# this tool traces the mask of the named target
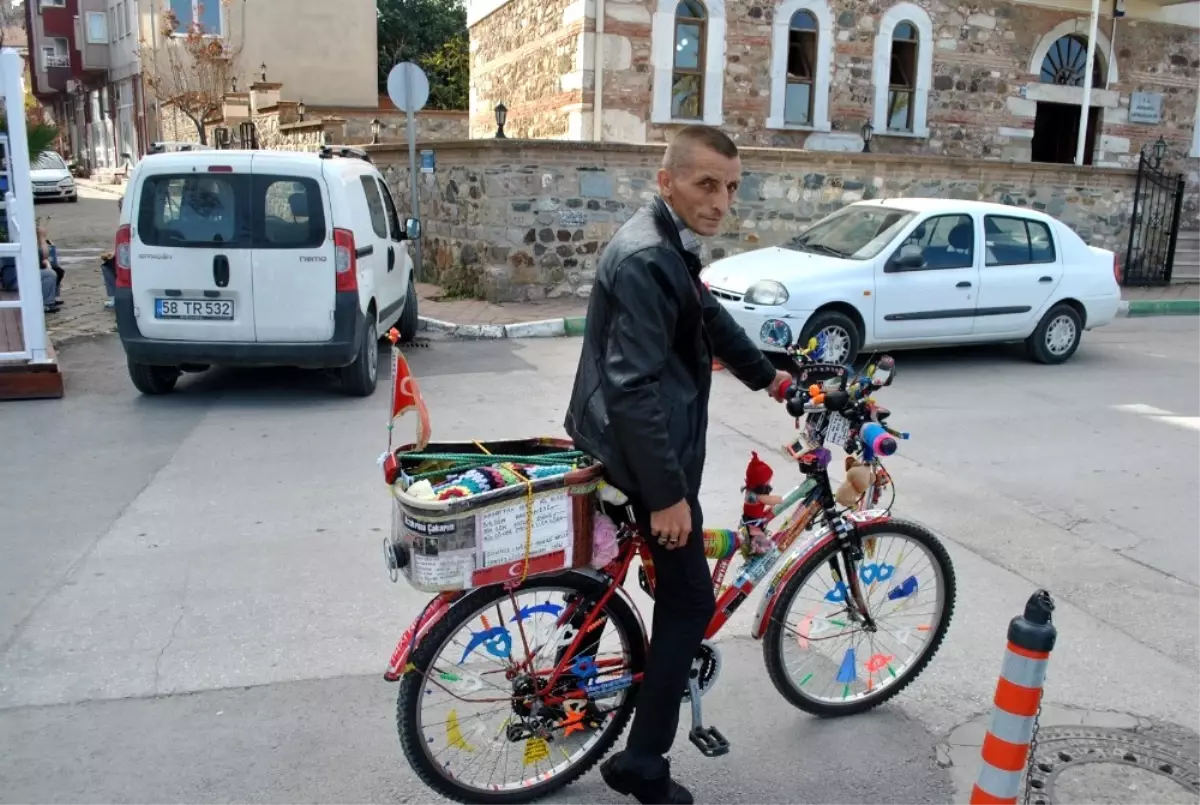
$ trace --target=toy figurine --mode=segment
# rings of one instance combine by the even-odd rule
[[[846,477],[837,491],[835,497],[838,503],[849,508],[853,508],[861,498],[870,485],[876,481],[876,475],[872,467],[858,460],[852,456],[847,456],[845,460]]]
[[[760,459],[756,452],[752,452],[746,471],[744,491],[745,495],[742,522],[750,538],[747,546],[751,554],[760,554],[768,552],[773,546],[773,542],[765,530],[765,526],[774,516],[773,507],[781,503],[784,498],[772,494],[770,482],[773,477],[773,469]]]

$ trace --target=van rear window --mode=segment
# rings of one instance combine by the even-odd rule
[[[313,178],[269,175],[225,174],[190,174],[147,176],[143,184],[138,213],[138,238],[147,245],[176,248],[310,249],[319,247],[326,241],[326,223],[319,184]]]

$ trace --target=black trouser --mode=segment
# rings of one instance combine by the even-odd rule
[[[650,531],[649,512],[637,512],[638,525],[651,551],[654,565],[655,588],[651,643],[625,753],[624,764],[632,773],[654,778],[663,772],[665,755],[670,751],[677,731],[682,697],[686,689],[690,668],[715,610],[715,599],[709,566],[705,556],[702,529],[703,517],[699,501],[690,499],[692,530],[685,546],[671,551],[660,545]]]
[[[65,275],[65,270],[60,267],[57,263],[51,263],[50,267],[56,275],[55,296],[57,298],[60,294],[62,281]]]

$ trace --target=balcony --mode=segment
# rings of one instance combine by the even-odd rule
[[[45,53],[42,56],[42,67],[48,74],[52,68],[65,68],[69,69],[71,67],[69,55],[58,53],[55,54]]]

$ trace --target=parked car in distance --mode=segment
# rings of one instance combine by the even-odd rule
[[[395,324],[403,341],[416,336],[419,308],[407,241],[420,237],[420,223],[412,218],[402,224],[388,187],[366,153],[352,148],[323,148],[319,153],[207,150],[163,153],[144,157],[133,170],[121,209],[115,251],[117,325],[133,384],[144,394],[170,393],[183,371],[202,371],[212,365],[273,366],[336,369],[348,393],[369,396],[377,385],[379,336]]]
[[[31,165],[31,179],[34,202],[48,200],[64,200],[70,202],[78,202],[78,196],[76,182],[65,160],[56,152],[48,151],[41,154]]]
[[[1064,223],[1037,211],[993,203],[921,198],[897,198],[853,203],[818,221],[782,247],[764,248],[718,260],[700,275],[713,294],[763,350],[776,351],[821,334],[826,340],[825,359],[850,364],[861,351],[997,342],[1024,342],[1032,359],[1047,364],[1063,363],[1077,350],[1083,332],[1112,322],[1120,304],[1120,269],[1115,253],[1088,245]]]

